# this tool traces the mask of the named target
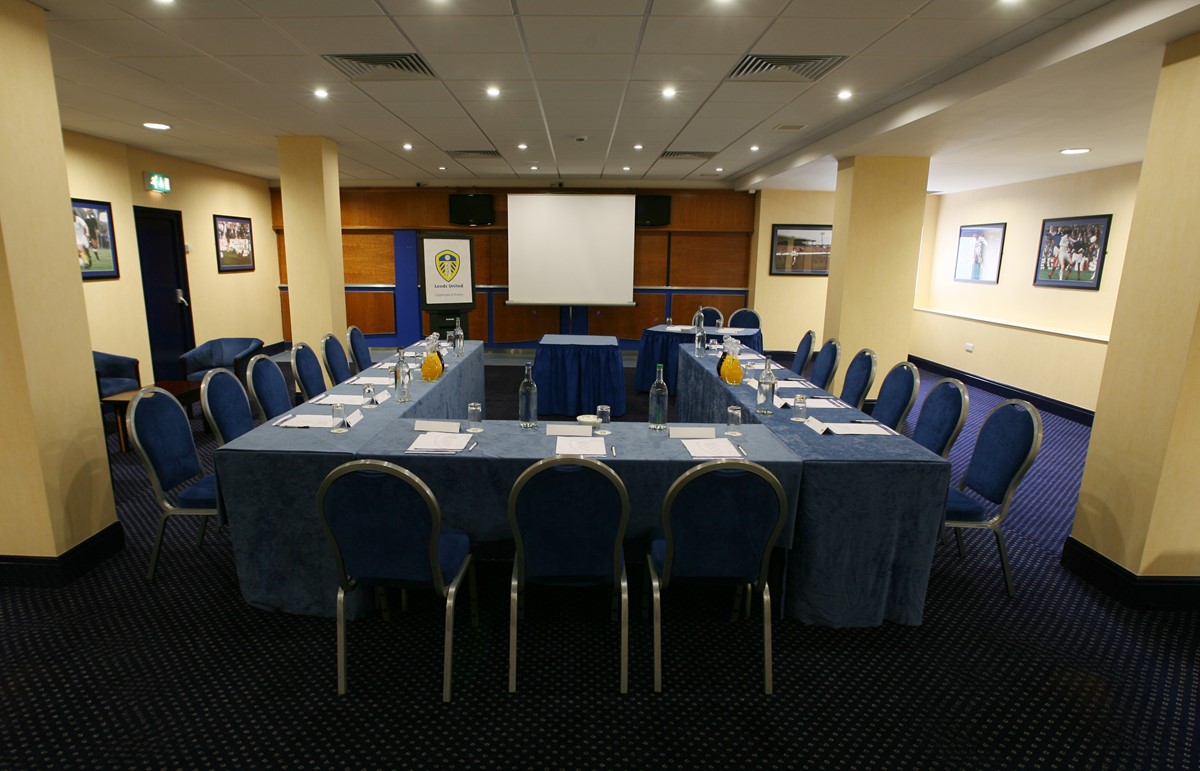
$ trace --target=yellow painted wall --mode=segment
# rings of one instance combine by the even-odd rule
[[[749,303],[761,316],[763,325],[764,347],[768,349],[794,351],[803,333],[812,328],[817,340],[821,340],[824,318],[828,278],[821,276],[770,276],[772,226],[778,224],[819,224],[832,225],[835,193],[802,191],[762,190],[756,194],[756,221],[751,250],[751,289]]]
[[[1095,409],[1108,335],[1125,260],[1125,254],[1141,165],[1134,164],[989,189],[941,196],[933,233],[927,224],[922,248],[910,353],[977,375],[1089,409]],[[1095,291],[1032,286],[1043,218],[1113,214],[1100,288]],[[1007,224],[999,281],[996,285],[954,281],[959,227],[998,222]],[[967,342],[974,344],[974,353],[964,351]]]

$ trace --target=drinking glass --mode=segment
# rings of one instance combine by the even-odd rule
[[[473,402],[467,405],[468,433],[478,433],[484,431],[481,424],[482,418],[482,404]]]
[[[375,386],[372,384],[364,384],[362,387],[362,392],[363,402],[362,407],[365,409],[371,409],[376,407],[377,405],[375,401]]]
[[[600,421],[602,427],[593,433],[604,436],[610,435],[611,431],[606,426],[611,423],[611,405],[600,404],[596,408],[596,414]]]
[[[333,424],[331,430],[332,433],[343,433],[347,432],[346,422],[345,405],[341,403],[335,403],[331,405]]]
[[[727,407],[727,428],[725,432],[726,436],[741,436],[740,427],[742,423],[742,407],[737,405]]]
[[[805,395],[796,395],[792,408],[792,415],[790,420],[797,422],[804,422],[807,418],[807,406],[806,402],[807,398]]]

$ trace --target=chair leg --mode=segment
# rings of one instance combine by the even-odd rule
[[[517,677],[516,667],[517,663],[517,623],[519,594],[520,594],[515,564],[510,586],[509,661],[509,676],[508,689],[510,693],[515,693]]]
[[[752,584],[745,584],[744,589],[744,617],[748,619],[751,615],[752,595]]]
[[[345,593],[343,588],[339,587],[336,601],[337,635],[337,660],[338,694],[343,696],[347,690],[346,677],[346,655],[345,614],[344,603]]]
[[[734,594],[730,619],[730,621],[736,621],[741,614],[742,594],[741,587],[735,586],[733,593]]]
[[[653,654],[654,676],[654,691],[657,693],[661,692],[662,685],[661,646],[661,598],[660,583],[655,571],[651,560],[648,555],[647,562],[652,600],[653,612]]]
[[[391,622],[389,593],[387,589],[378,585],[375,589],[375,596],[376,602],[380,609],[384,622]],[[401,589],[402,592],[406,591]]]
[[[202,547],[207,528],[209,516],[201,516],[200,521],[199,532],[197,546]]]
[[[1010,598],[1015,598],[1015,589],[1011,577],[1010,570],[1007,558],[1005,541],[1002,531],[998,527],[993,530],[994,531],[998,547],[1003,575]]]
[[[165,525],[170,515],[164,512],[160,516],[154,545],[152,551],[148,572],[148,581],[153,583],[155,576],[156,566],[164,535]]]
[[[764,691],[766,695],[773,695],[773,661],[771,615],[771,606],[769,584],[764,581],[762,596],[763,605],[764,663]]]
[[[625,569],[623,565],[620,580],[620,599],[621,603],[620,612],[621,629],[620,652],[620,693],[624,694],[628,693],[628,635],[629,619],[628,606],[629,602],[628,595],[628,583]]]
[[[407,589],[403,588],[401,590],[401,613],[406,614],[408,610],[408,596]]]
[[[455,603],[456,596],[464,573],[470,570],[471,557],[468,555],[458,573],[447,589],[446,598],[444,644],[443,679],[443,702],[450,702],[452,690],[453,642]]]
[[[953,528],[957,543],[958,552],[960,557],[965,556],[964,543],[961,528]]]

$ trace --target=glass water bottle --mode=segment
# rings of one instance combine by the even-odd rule
[[[703,326],[697,326],[695,332],[694,343],[695,347],[694,352],[699,357],[703,357],[706,352],[706,347],[707,341]]]
[[[537,417],[537,388],[532,376],[532,362],[526,362],[524,378],[519,386],[518,399],[518,416],[519,426],[523,429],[534,429],[538,428]]]
[[[655,430],[663,430],[667,428],[668,393],[668,389],[663,377],[663,365],[659,363],[656,367],[656,378],[650,389],[649,396],[649,428]]]
[[[704,326],[704,321],[703,306],[700,306],[693,318],[692,325],[702,330]]]
[[[461,327],[460,318],[456,317],[456,324],[453,333],[454,337],[453,342],[453,350],[454,356],[459,357],[464,356],[465,350],[465,335]]]
[[[777,379],[771,368],[771,360],[767,358],[763,373],[758,381],[756,401],[756,413],[765,415],[774,414],[774,403],[777,384]]]

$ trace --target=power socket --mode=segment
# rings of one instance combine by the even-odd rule
[[[973,352],[974,347],[973,343],[969,342],[965,344],[965,348],[966,352],[970,353]]]

